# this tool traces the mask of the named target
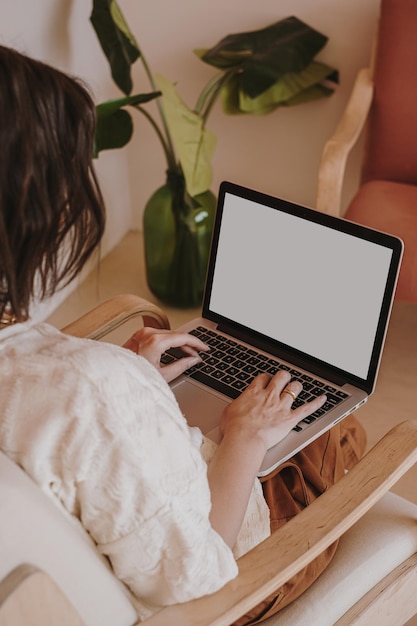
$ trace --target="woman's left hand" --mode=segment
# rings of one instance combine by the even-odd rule
[[[210,348],[200,340],[190,334],[186,333],[144,327],[135,333],[123,346],[124,347],[146,358],[162,375],[167,382],[172,380],[189,368],[201,361],[199,354],[200,351],[205,351]],[[163,353],[170,348],[180,348],[184,356],[166,365],[161,364],[160,360]]]

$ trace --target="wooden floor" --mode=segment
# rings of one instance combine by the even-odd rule
[[[376,390],[369,401],[361,408],[357,415],[367,430],[370,445],[380,438],[391,426],[405,419],[417,419],[417,306],[403,303],[395,303]],[[102,261],[99,268],[91,273],[50,317],[49,321],[60,328],[108,297],[121,293],[135,293],[159,304],[147,287],[143,267],[142,239],[139,233],[129,233],[117,248]],[[396,485],[395,492],[417,503],[417,465]],[[180,310],[163,307],[170,319],[171,327],[175,328],[198,314],[199,310]]]

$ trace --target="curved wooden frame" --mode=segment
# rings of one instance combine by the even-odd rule
[[[341,217],[341,202],[344,176],[348,157],[351,151],[364,129],[372,101],[374,88],[373,84],[371,68],[363,68],[358,73],[349,101],[341,119],[333,134],[324,147],[319,168],[316,201],[316,209],[322,212]]]
[[[79,337],[84,337],[97,340],[102,338],[132,319],[142,317],[144,325],[159,328],[170,329],[169,319],[160,307],[138,296],[130,294],[122,294],[109,299],[94,308],[73,322],[62,328],[62,332]]]

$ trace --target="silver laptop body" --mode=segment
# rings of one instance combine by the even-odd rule
[[[324,392],[328,397],[326,410],[303,421],[282,441],[267,452],[259,472],[260,476],[266,475],[339,421],[360,407],[374,390],[404,245],[398,238],[277,198],[224,181],[220,187],[201,317],[188,322],[180,329],[200,336],[212,347],[201,364],[174,380],[171,386],[188,423],[199,427],[206,436],[219,443],[219,419],[224,406],[240,393],[256,374],[264,370],[272,374],[279,369],[286,369],[304,385],[299,402]]]

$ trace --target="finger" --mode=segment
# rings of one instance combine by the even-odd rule
[[[208,345],[196,337],[187,333],[171,333],[165,337],[160,344],[165,346],[164,350],[165,349],[179,347],[185,351],[188,349],[199,351],[206,351],[210,349]]]
[[[197,349],[191,346],[185,345],[181,345],[179,349],[181,351],[182,355],[181,354],[182,357],[195,356],[199,356],[199,353],[203,351],[201,348]]]
[[[166,381],[169,382],[173,380],[180,375],[185,371],[190,368],[202,361],[201,357],[197,355],[198,356],[192,356],[184,357],[173,362],[160,368],[160,372]]]
[[[281,394],[284,388],[290,383],[291,379],[291,375],[288,371],[284,370],[279,370],[272,378],[271,384],[276,387],[277,391]]]
[[[302,385],[299,381],[291,382],[284,387],[281,392],[280,397],[282,401],[289,402],[291,406],[296,399],[297,399],[298,395],[302,390]]]
[[[261,373],[257,375],[251,383],[251,385],[259,385],[265,388],[265,387],[269,386],[271,391],[275,390],[280,394],[284,388],[289,382],[291,380],[291,376],[286,370],[281,370],[272,376],[267,373]]]
[[[293,416],[298,416],[298,420],[300,421],[306,417],[307,417],[313,413],[317,410],[325,403],[327,399],[327,395],[322,395],[315,398],[315,399],[304,404],[293,411]]]
[[[251,387],[263,389],[267,387],[273,377],[269,374],[263,372],[258,374],[255,377],[248,386],[247,389]]]
[[[189,346],[198,351],[205,351],[209,349],[209,346],[196,337],[184,332],[177,332],[169,330],[145,327],[135,332],[130,340],[135,339],[141,347],[144,344],[152,342],[157,344],[160,349],[164,351],[171,347],[176,347]]]

